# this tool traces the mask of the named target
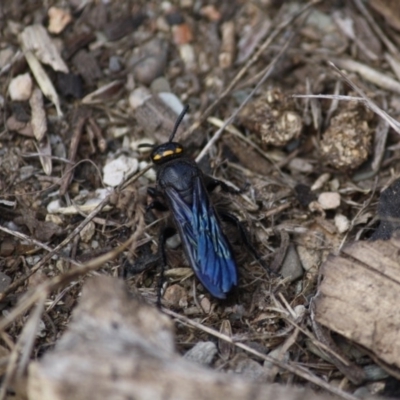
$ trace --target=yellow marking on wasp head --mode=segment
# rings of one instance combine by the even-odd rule
[[[153,160],[157,161],[161,159],[163,157],[159,154],[157,154],[153,156]]]
[[[167,157],[174,154],[175,152],[172,150],[167,150],[162,153],[162,157]]]

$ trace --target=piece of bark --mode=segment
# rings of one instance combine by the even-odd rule
[[[289,400],[294,399],[322,400],[332,398],[327,395],[317,395],[309,390],[273,385],[252,384],[237,376],[222,374],[199,366],[182,358],[175,353],[172,323],[168,318],[156,309],[144,303],[140,296],[130,294],[122,281],[106,277],[94,277],[84,287],[80,304],[74,312],[72,321],[69,328],[52,351],[47,354],[38,362],[32,362],[29,368],[28,387],[28,400],[107,399],[151,399],[156,400],[205,399],[228,398],[232,400],[259,399]]]
[[[343,249],[340,256],[330,256],[321,268],[322,280],[315,302],[315,315],[317,322],[353,341],[365,347],[381,360],[393,367],[400,368],[400,342],[397,335],[400,330],[400,310],[397,305],[400,301],[400,244],[398,240],[393,239],[389,241],[378,241],[372,242],[362,241],[353,243]]]

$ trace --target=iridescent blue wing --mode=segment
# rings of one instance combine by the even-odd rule
[[[169,203],[189,262],[198,278],[207,290],[215,297],[223,299],[232,288],[237,285],[237,267],[229,244],[222,230],[214,209],[211,204],[208,195],[200,178],[195,178],[194,181],[192,197],[193,201],[191,205],[187,204],[178,192],[174,189],[170,187],[165,189],[165,195],[170,199]]]

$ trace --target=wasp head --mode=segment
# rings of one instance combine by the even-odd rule
[[[177,131],[179,126],[188,110],[190,106],[186,105],[178,117],[173,130],[170,136],[169,141],[165,143],[154,148],[151,154],[151,158],[154,164],[162,164],[173,159],[183,156],[183,148],[181,144],[176,142],[172,141]]]
[[[168,142],[158,146],[154,148],[151,154],[151,159],[154,164],[162,164],[173,159],[183,156],[183,148],[181,144],[176,142]]]

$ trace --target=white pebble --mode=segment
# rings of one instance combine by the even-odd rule
[[[166,105],[172,110],[174,111],[176,115],[180,115],[184,108],[184,106],[181,101],[174,93],[165,92],[162,92],[158,93],[158,96],[163,102]]]
[[[350,227],[350,223],[349,219],[345,216],[341,214],[336,214],[334,219],[335,225],[339,233],[343,233],[347,231]]]
[[[123,181],[125,177],[132,173],[136,172],[139,164],[137,159],[128,157],[124,155],[122,155],[114,160],[106,164],[103,169],[103,182],[107,185],[113,187],[117,186]]]
[[[145,174],[144,172],[144,176],[152,182],[155,182],[156,180],[156,172],[154,168],[149,169]],[[139,164],[139,169],[142,170],[146,168],[149,164],[149,163],[145,161],[141,161]]]
[[[325,173],[321,175],[320,175],[311,187],[312,192],[313,191],[316,191],[322,188],[325,183],[328,182],[331,176],[329,173]]]
[[[318,202],[324,210],[335,209],[339,207],[340,205],[340,194],[336,192],[325,192],[320,194],[318,198]]]
[[[152,96],[151,92],[147,89],[142,87],[139,87],[131,92],[129,98],[129,103],[132,109],[134,110],[141,106],[148,100],[152,97]]]
[[[49,23],[48,29],[50,33],[57,34],[61,33],[68,24],[72,21],[72,17],[69,11],[64,9],[54,7],[50,7],[48,11]]]
[[[29,73],[25,73],[17,76],[11,80],[8,91],[10,96],[11,100],[16,101],[26,101],[30,98],[32,91],[33,84],[32,79]]]
[[[60,208],[61,208],[60,201],[61,200],[57,199],[52,201],[47,205],[47,212],[51,214],[53,213],[57,213]]]

